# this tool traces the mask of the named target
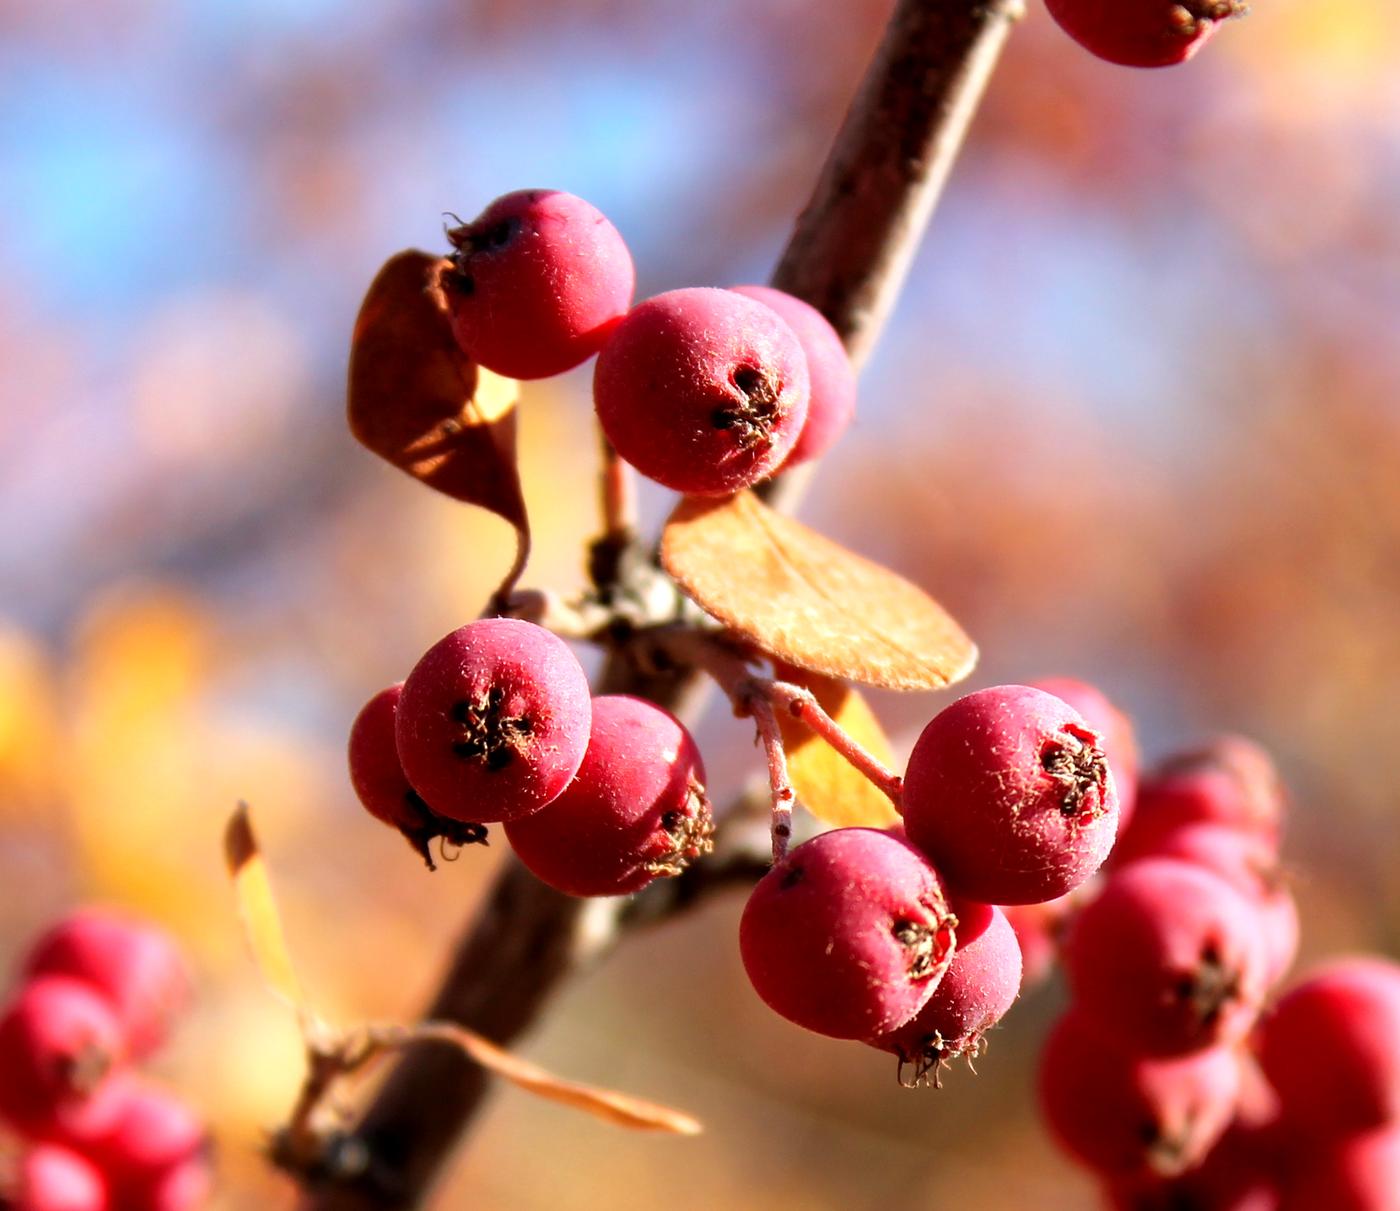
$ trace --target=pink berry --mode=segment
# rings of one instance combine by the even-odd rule
[[[589,687],[583,670],[565,643],[546,629],[522,620],[492,618],[471,623],[449,634],[428,650],[404,682],[395,715],[396,748],[409,783],[437,813],[457,820],[481,823],[514,819],[531,813],[557,797],[579,769],[587,746],[591,713]]]
[[[1020,949],[1014,931],[1000,908],[954,897],[949,904],[955,916],[957,944],[947,970],[923,1008],[905,1024],[871,1042],[874,1047],[893,1052],[900,1060],[901,1080],[905,1064],[913,1068],[912,1084],[920,1084],[932,1073],[936,1082],[940,1065],[962,1054],[975,1059],[985,1047],[984,1034],[1003,1018],[1020,992],[1022,966]]]
[[[451,272],[444,275],[443,284],[457,342],[470,359],[497,373],[517,379],[536,379],[558,374],[582,363],[600,349],[629,307],[634,289],[634,268],[628,249],[613,225],[591,204],[566,192],[527,189],[498,197],[473,221],[448,232],[453,248]]]
[[[1097,688],[1083,681],[1066,677],[1051,677],[1032,682],[1032,686],[1059,698],[1080,714],[1090,727],[1100,734],[1107,762],[1112,772],[1119,810],[1117,836],[1122,836],[1132,815],[1136,797],[1140,763],[1140,757],[1134,728],[1130,719],[1121,711]]]
[[[36,1138],[59,1139],[101,1128],[91,1121],[96,1114],[106,1115],[107,1102],[92,1096],[125,1057],[124,1033],[108,1001],[89,985],[64,976],[46,975],[28,981],[0,1020],[0,1117],[21,1133]]]
[[[756,885],[745,907],[740,928],[740,950],[746,971],[758,995],[777,1013],[808,1029],[831,1037],[867,1040],[884,1035],[908,1021],[927,1002],[947,968],[955,944],[948,909],[936,875],[912,848],[881,830],[846,827],[822,834],[795,848]]]
[[[1270,987],[1278,984],[1291,968],[1296,959],[1300,940],[1300,926],[1297,905],[1293,895],[1286,887],[1280,887],[1267,894],[1261,905],[1261,916],[1268,945],[1269,961],[1267,981]]]
[[[1259,1025],[1257,1049],[1263,1071],[1279,1095],[1282,1120],[1311,1139],[1367,1130],[1400,1119],[1400,965],[1376,958],[1347,958],[1326,964],[1288,992]]]
[[[1183,1054],[1241,1038],[1252,1026],[1266,993],[1271,952],[1262,931],[1258,907],[1218,876],[1189,864],[1165,858],[1131,864],[1107,880],[1099,896],[1081,910],[1068,936],[1064,957],[1070,985],[1080,1011],[1118,1044],[1151,1055]]]
[[[1280,1211],[1284,1174],[1284,1159],[1259,1133],[1236,1125],[1228,1129],[1199,1166],[1175,1178],[1128,1179],[1114,1184],[1109,1194],[1113,1211]]]
[[[1220,876],[1245,895],[1260,900],[1282,884],[1276,846],[1257,834],[1214,823],[1187,823],[1175,829],[1155,834],[1131,831],[1119,841],[1111,857],[1111,867],[1120,868],[1134,862],[1158,858],[1169,858],[1198,866]]]
[[[1296,1164],[1289,1173],[1281,1206],[1282,1211],[1400,1211],[1400,1127],[1392,1123],[1383,1128],[1333,1140],[1309,1141],[1298,1152]]]
[[[1174,1177],[1201,1162],[1228,1126],[1239,1087],[1241,1066],[1233,1051],[1216,1047],[1189,1056],[1163,1059],[1138,1056],[1113,1046],[1092,1022],[1075,1012],[1061,1019],[1046,1041],[1040,1062],[1038,1082],[1041,1107],[1052,1132],[1066,1152],[1102,1175],[1121,1179],[1136,1176]]]
[[[69,915],[44,934],[32,949],[23,967],[27,976],[65,976],[83,982],[101,994],[116,1013],[125,1035],[125,1051],[135,1059],[149,1055],[165,1041],[172,1019],[187,1006],[190,996],[190,975],[176,942],[161,928],[107,909],[83,909]]]
[[[997,904],[1035,903],[1058,898],[1085,880],[1101,865],[1114,841],[1117,816],[1116,796],[1100,736],[1072,708],[1051,693],[1011,684],[982,690],[958,699],[927,724],[911,754],[904,786],[904,821],[910,840],[929,857],[950,888],[969,898]]]
[[[1016,905],[1005,906],[1002,910],[1016,937],[1021,952],[1023,988],[1035,987],[1048,979],[1057,962],[1061,935],[1067,922],[1070,906],[1064,897],[1044,904]]]
[[[198,1115],[177,1095],[148,1082],[128,1077],[120,1082],[116,1121],[106,1133],[89,1147],[89,1154],[104,1173],[119,1204],[147,1205],[149,1192],[162,1183],[173,1170],[192,1161],[202,1162],[208,1136]]]
[[[663,709],[633,696],[614,695],[593,699],[592,728],[587,750],[578,774],[561,795],[540,811],[506,824],[505,832],[520,860],[540,879],[560,891],[577,896],[618,895],[636,892],[658,876],[679,874],[690,861],[710,851],[713,825],[704,789],[705,769],[698,749],[684,725]]]
[[[857,383],[854,369],[839,336],[823,314],[806,302],[780,290],[760,285],[743,285],[731,289],[771,308],[793,330],[804,352],[809,373],[810,395],[807,417],[796,442],[783,465],[788,467],[818,458],[834,445],[853,419],[857,398]]]
[[[371,815],[400,832],[432,871],[435,867],[430,848],[432,840],[441,837],[444,843],[458,846],[473,843],[486,844],[487,831],[484,825],[456,820],[436,814],[409,783],[399,759],[395,735],[396,710],[403,686],[402,682],[379,692],[364,706],[350,728],[348,755],[351,783],[362,804]]]
[[[86,1159],[69,1149],[49,1144],[39,1144],[27,1151],[19,1161],[17,1189],[12,1211],[109,1211],[108,1193],[101,1173]]]
[[[1174,65],[1191,58],[1208,39],[1223,20],[1246,12],[1246,5],[1238,0],[1046,0],[1047,8],[1062,29],[1094,55],[1114,64],[1148,68]]]
[[[594,400],[603,431],[621,456],[647,476],[676,491],[702,495],[725,495],[755,483],[778,469],[794,447],[808,414],[809,380],[806,359],[796,334],[771,308],[729,290],[692,287],[656,296],[633,308],[599,355],[594,378]]]

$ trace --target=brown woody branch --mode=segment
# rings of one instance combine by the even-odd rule
[[[892,306],[1002,46],[1022,8],[1021,0],[900,0],[771,281],[810,302],[828,315],[858,366],[870,351]],[[563,981],[614,946],[632,927],[661,920],[718,888],[752,880],[762,860],[741,850],[726,859],[722,853],[677,879],[663,880],[630,901],[586,903],[545,888],[513,859],[507,859],[482,909],[458,944],[426,1017],[462,1024],[503,1045],[525,1034]],[[303,1174],[310,1211],[407,1211],[420,1205],[460,1136],[482,1104],[489,1077],[455,1046],[425,1041],[406,1050],[355,1130],[329,1146],[319,1165]],[[598,692],[628,692],[681,711],[697,706],[704,683],[692,668],[643,666],[620,644],[599,678]],[[801,494],[808,474],[798,472],[765,486],[769,502],[791,510]]]

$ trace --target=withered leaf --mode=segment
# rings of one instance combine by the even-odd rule
[[[730,629],[782,662],[832,677],[899,690],[937,689],[964,678],[976,663],[976,647],[950,615],[924,591],[884,567],[851,552],[791,518],[778,514],[747,491],[723,499],[687,497],[678,504],[664,531],[662,543],[662,563],[689,596]]]
[[[234,886],[240,917],[257,966],[268,987],[283,1000],[299,1010],[303,1010],[303,995],[291,956],[267,868],[255,835],[247,805],[240,803],[227,824],[224,838],[225,860]]]
[[[839,753],[799,721],[780,711],[777,716],[784,740],[789,778],[801,804],[821,821],[837,827],[888,827],[900,818],[889,798]],[[859,690],[845,682],[781,664],[776,669],[778,678],[805,687],[845,732],[885,765],[894,765],[894,753],[880,722]]]
[[[425,484],[456,499],[490,510],[515,527],[518,557],[500,592],[508,591],[523,570],[531,539],[517,467],[515,385],[476,366],[458,349],[437,281],[444,260],[410,249],[394,256],[383,266],[367,292],[355,324],[349,366],[347,410],[350,431],[366,447]]]

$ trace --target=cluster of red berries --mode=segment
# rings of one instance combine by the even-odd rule
[[[429,862],[428,845],[436,836],[455,844],[485,840],[485,824],[500,821],[518,856],[543,881],[572,895],[617,895],[638,891],[658,875],[674,874],[711,847],[712,824],[701,756],[685,727],[664,709],[629,695],[606,695],[591,699],[586,675],[566,643],[531,622],[494,617],[462,626],[429,649],[404,681],[381,692],[364,707],[350,730],[349,761],[352,784],[367,811],[401,831]]]
[[[740,942],[744,965],[755,990],[771,1008],[801,1026],[832,1037],[862,1041],[896,1054],[918,1083],[954,1056],[979,1054],[987,1030],[1001,1019],[1021,990],[1022,956],[1002,905],[1041,903],[1066,895],[1092,875],[1110,851],[1117,830],[1117,796],[1103,734],[1060,697],[1032,686],[1008,685],[975,692],[955,701],[928,724],[913,749],[904,781],[902,826],[888,832],[853,827],[824,833],[794,849],[758,883],[742,915]]]
[[[561,374],[597,354],[593,397],[603,431],[620,456],[645,475],[674,490],[701,495],[725,495],[755,483],[785,466],[820,456],[839,436],[854,412],[855,375],[836,332],[815,308],[781,291],[760,286],[679,289],[631,306],[635,282],[632,259],[619,233],[599,211],[578,197],[558,191],[528,190],[508,194],[491,203],[476,220],[448,231],[454,252],[439,280],[457,342],[468,357],[491,371],[520,380]]]
[[[1138,67],[1163,67],[1185,62],[1200,49],[1224,21],[1247,13],[1248,5],[1241,0],[1045,0],[1050,14],[1069,35],[1098,57],[1116,64]]]
[[[174,942],[162,930],[109,912],[90,910],[68,916],[40,939],[23,964],[21,984],[0,1020],[0,1121],[25,1142],[12,1187],[0,1201],[16,1211],[194,1211],[206,1202],[210,1187],[206,1134],[200,1119],[181,1098],[132,1072],[131,1064],[146,1058],[164,1041],[171,1018],[188,1000],[189,982],[186,967]]]

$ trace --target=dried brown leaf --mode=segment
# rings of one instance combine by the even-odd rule
[[[662,557],[665,567],[690,597],[732,630],[782,662],[831,677],[900,690],[938,689],[966,677],[976,662],[976,647],[953,619],[930,595],[889,570],[849,551],[798,522],[767,507],[750,492],[723,499],[687,497],[676,508],[663,534]]]
[[[889,798],[837,751],[800,722],[784,712],[777,713],[786,751],[789,778],[803,806],[825,823],[838,827],[888,827],[900,818]],[[881,724],[860,691],[845,682],[781,664],[777,666],[777,677],[810,690],[824,710],[858,743],[885,765],[894,765],[894,752]]]
[[[275,994],[300,1011],[304,1005],[302,990],[291,957],[267,869],[253,830],[247,804],[240,803],[226,826],[224,844],[226,861],[234,886],[240,916],[249,944],[262,977]]]
[[[521,573],[530,547],[530,531],[518,473],[516,450],[516,384],[477,367],[458,349],[436,280],[444,260],[412,249],[390,258],[368,289],[353,330],[346,409],[351,431],[362,444],[418,480],[454,498],[490,510],[516,528],[518,557],[501,590],[507,592]]]

